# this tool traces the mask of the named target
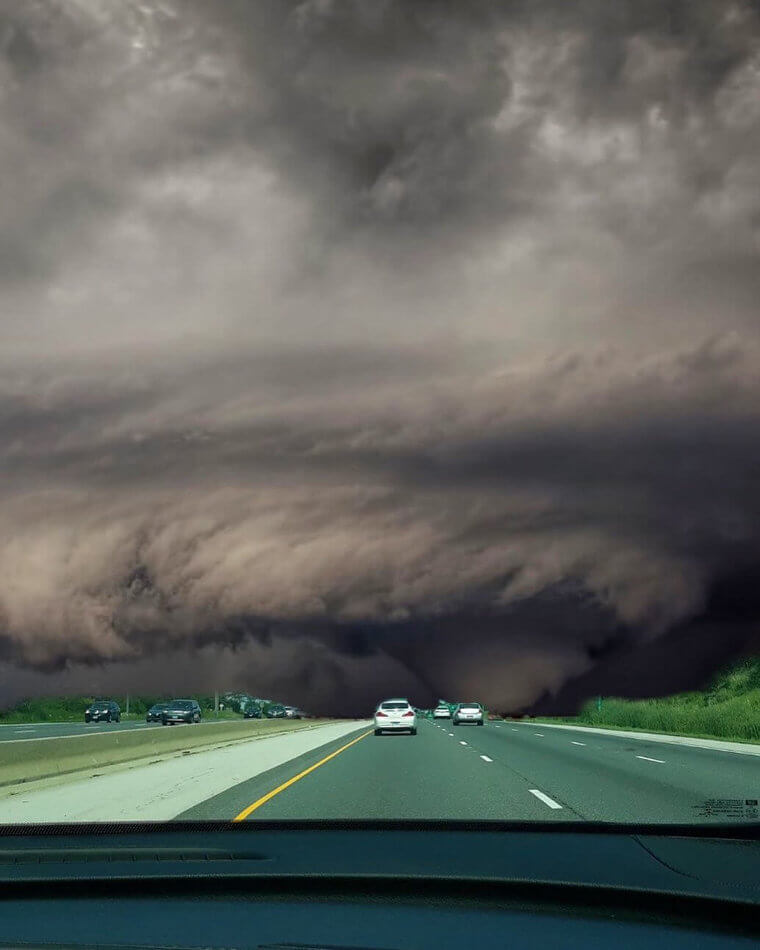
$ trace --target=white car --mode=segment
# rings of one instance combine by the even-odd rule
[[[390,699],[380,703],[374,716],[375,726],[374,732],[377,737],[385,732],[396,732],[405,731],[413,735],[417,735],[417,724],[415,711],[406,699]]]
[[[453,725],[460,725],[464,723],[468,723],[483,726],[484,720],[483,708],[477,703],[465,703],[459,705],[455,711],[453,718]]]
[[[433,714],[433,718],[450,718],[451,715],[449,707],[445,705],[440,705],[434,709]]]

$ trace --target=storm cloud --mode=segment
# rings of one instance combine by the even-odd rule
[[[382,692],[414,692],[421,702],[466,693],[513,711],[554,694],[583,698],[605,674],[630,694],[692,684],[725,658],[726,624],[733,652],[756,646],[758,604],[748,597],[760,551],[760,13],[748,2],[524,3],[339,0],[121,3],[26,2],[0,16],[0,524],[0,656],[9,693],[157,682],[182,670],[188,689],[217,685],[287,691],[294,701],[331,712],[358,711]],[[697,661],[650,683],[643,658],[677,641],[682,662],[692,636]]]

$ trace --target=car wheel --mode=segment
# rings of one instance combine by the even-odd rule
[[[110,712],[106,717],[106,722],[111,723],[112,719]]]
[[[413,736],[416,736],[417,734],[417,730],[418,729],[414,728],[410,730],[410,734]]]
[[[374,730],[374,734],[375,736],[379,736],[382,734],[382,730],[377,728]]]
[[[484,722],[482,720],[477,723],[478,726],[483,726],[484,724]]]

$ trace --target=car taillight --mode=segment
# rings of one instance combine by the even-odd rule
[[[377,711],[376,716],[379,717],[387,717],[387,715],[386,713],[381,711]]]
[[[404,713],[403,712],[403,717],[407,717],[415,715],[413,714],[415,713],[411,710],[408,711]]]

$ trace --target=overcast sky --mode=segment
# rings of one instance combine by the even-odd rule
[[[643,693],[688,685],[757,638],[760,538],[760,9],[754,0],[537,0],[223,0],[26,0],[0,7],[0,684],[4,702],[30,692],[243,688],[328,711],[363,711],[385,693],[407,692],[419,701],[468,693],[503,709],[608,688]]]

